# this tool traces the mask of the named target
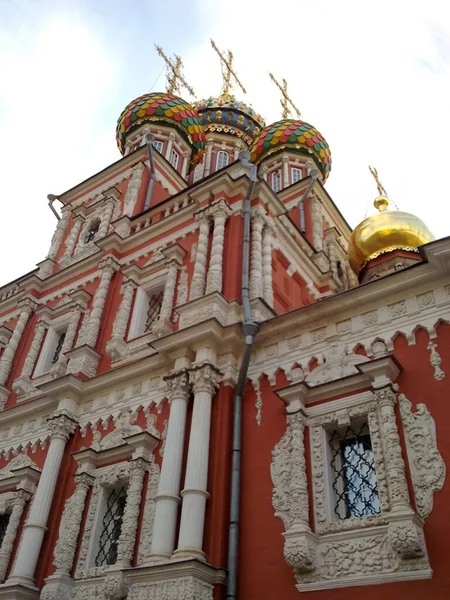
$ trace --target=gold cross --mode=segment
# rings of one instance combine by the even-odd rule
[[[181,72],[183,65],[181,58],[179,55],[174,54],[174,60],[169,59],[165,54],[161,47],[155,44],[156,49],[159,55],[162,57],[166,64],[166,76],[167,80],[166,87],[167,94],[181,93],[181,89],[184,88],[188,91],[190,95],[195,96],[195,93],[191,86],[187,83]]]
[[[295,112],[297,117],[300,118],[301,114],[298,108],[294,104],[288,95],[287,90],[287,81],[284,79],[282,79],[282,85],[276,80],[273,74],[269,72],[269,75],[272,81],[274,82],[281,92],[282,96],[280,102],[283,109],[282,114],[282,118],[285,119],[292,115],[292,108]]]
[[[232,86],[232,77],[235,82],[241,89],[244,94],[246,93],[246,89],[243,86],[233,68],[233,54],[229,49],[227,52],[227,57],[222,54],[213,40],[211,39],[211,44],[213,48],[219,56],[221,62],[222,74],[223,80],[222,95],[228,95]]]
[[[382,196],[387,197],[387,193],[383,185],[381,184],[377,170],[377,169],[369,165],[369,169],[375,180],[377,187],[379,195]]]

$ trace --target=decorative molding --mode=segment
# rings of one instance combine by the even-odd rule
[[[417,405],[415,414],[412,410],[412,404],[403,394],[399,394],[399,402],[401,417],[405,433],[405,438],[417,511],[421,518],[425,519],[432,512],[434,492],[442,489],[445,480],[446,472],[445,463],[437,447],[436,429],[434,420],[425,404],[421,403]]]
[[[176,578],[137,584],[132,584],[127,597],[130,600],[213,600],[213,595],[214,587],[210,584],[199,580],[193,577]]]
[[[446,375],[444,371],[441,369],[442,359],[440,355],[437,351],[437,344],[431,341],[427,344],[427,348],[430,352],[430,363],[434,370],[434,378],[438,381],[444,379]]]
[[[144,563],[150,553],[152,541],[153,525],[155,516],[156,506],[155,498],[156,498],[158,489],[160,473],[159,467],[155,462],[151,462],[148,468],[148,478],[144,509],[140,535],[140,539],[138,551],[137,564],[140,565]]]

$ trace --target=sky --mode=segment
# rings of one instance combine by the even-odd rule
[[[367,165],[374,164],[388,193],[399,209],[411,212],[423,219],[437,238],[450,235],[449,145],[450,141],[450,7],[448,0],[365,0],[284,0],[277,3],[266,0],[173,0],[169,2],[151,0],[0,0],[0,286],[32,270],[47,254],[56,220],[47,205],[47,193],[60,194],[121,158],[115,142],[115,124],[120,113],[131,100],[143,93],[165,89],[164,66],[153,45],[160,44],[168,55],[180,54],[184,63],[184,74],[199,99],[221,93],[221,73],[218,59],[210,45],[211,36],[222,50],[233,50],[235,68],[248,93],[235,92],[236,96],[252,105],[270,123],[281,118],[279,94],[267,73],[287,79],[289,93],[305,119],[323,134],[331,147],[333,166],[326,188],[351,226],[355,226],[374,210],[372,204],[377,191]]]

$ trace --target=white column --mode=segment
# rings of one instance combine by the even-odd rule
[[[12,505],[12,509],[6,531],[1,544],[0,553],[0,583],[2,583],[5,579],[17,533],[21,518],[26,504],[30,497],[30,493],[24,490],[19,490],[15,495]]]
[[[106,349],[113,360],[118,360],[126,354],[127,348],[125,338],[132,305],[135,292],[137,285],[133,280],[130,279],[123,282],[121,289],[122,296],[122,300],[113,323],[112,338],[107,342]]]
[[[186,151],[184,152],[183,153],[183,163],[181,171],[181,176],[184,178],[188,177],[187,176],[189,161],[190,156],[191,152]]]
[[[61,260],[61,264],[67,264],[72,256],[80,231],[85,220],[83,216],[77,215],[74,220],[73,226],[67,239],[65,243],[66,250]]]
[[[262,255],[262,232],[265,222],[265,214],[262,207],[257,207],[252,213],[251,249],[250,272],[250,297],[251,299],[263,297]]]
[[[184,489],[181,493],[183,500],[178,547],[174,555],[178,557],[185,556],[203,558],[204,554],[202,550],[206,501],[208,497],[207,486],[211,413],[212,398],[219,384],[220,374],[213,365],[206,363],[191,370],[190,376],[194,392],[194,402],[190,434],[188,456]]]
[[[273,227],[271,223],[267,223],[264,228],[263,235],[263,295],[264,299],[269,306],[273,308],[273,300],[274,302],[273,293],[272,270],[272,247]]]
[[[311,201],[312,222],[313,232],[313,244],[316,251],[323,250],[323,231],[322,214],[320,201],[316,198],[312,196]]]
[[[167,376],[165,380],[169,389],[170,413],[165,442],[165,446],[157,496],[155,497],[156,507],[153,527],[151,553],[146,562],[165,559],[171,556],[175,547],[175,538],[178,512],[180,484],[187,408],[190,395],[189,375],[186,369]]]
[[[115,260],[110,257],[107,257],[100,266],[102,271],[99,285],[95,292],[89,317],[88,323],[86,327],[85,339],[81,341],[94,348],[96,344],[98,335],[100,328],[102,315],[108,292],[110,283],[113,275],[117,269],[118,265]]]
[[[290,183],[289,178],[289,157],[285,156],[282,158],[283,174],[283,188],[288,187]]]
[[[123,214],[130,217],[133,215],[136,204],[138,199],[139,191],[141,186],[144,169],[144,164],[141,162],[132,168],[132,173],[127,189],[124,200],[124,207]]]
[[[0,360],[0,384],[5,385],[11,370],[13,360],[27,322],[31,313],[36,309],[37,305],[33,300],[27,298],[19,302],[19,306],[21,311],[13,332],[7,344]]]
[[[33,339],[26,358],[23,365],[21,374],[14,382],[12,386],[13,390],[20,395],[23,395],[30,392],[33,388],[31,377],[43,340],[47,325],[42,319],[39,319],[36,325]]]
[[[71,497],[66,500],[63,514],[60,523],[58,540],[55,546],[53,564],[57,568],[53,577],[69,576],[72,569],[77,547],[77,543],[81,525],[87,494],[95,479],[87,473],[83,472],[75,475],[76,488]]]
[[[204,167],[204,172],[203,176],[206,177],[210,174],[211,170],[211,165],[212,151],[213,143],[214,143],[212,139],[208,139],[206,143],[206,151]]]
[[[175,135],[174,133],[170,133],[168,137],[168,142],[165,156],[166,160],[170,162],[171,152],[173,147],[173,143],[175,139]]]
[[[239,156],[239,154],[243,148],[242,144],[241,144],[238,142],[236,142],[234,146],[234,160],[237,160]]]
[[[231,212],[229,207],[225,200],[221,200],[211,207],[210,213],[214,220],[214,227],[209,267],[207,277],[206,294],[211,293],[215,291],[222,292],[223,271],[222,273],[225,226],[226,221]]]
[[[69,204],[62,207],[61,212],[62,213],[61,218],[58,222],[54,233],[51,242],[50,248],[48,253],[47,258],[54,259],[56,256],[60,246],[65,233],[66,228],[70,217],[72,208],[70,204]]]
[[[384,456],[388,457],[387,466],[387,480],[389,492],[391,512],[412,512],[410,502],[405,470],[405,466],[403,458],[400,440],[397,427],[395,411],[396,395],[389,385],[380,389],[375,389],[374,393],[379,413],[382,436],[381,435]]]
[[[189,300],[193,300],[204,295],[207,258],[208,250],[208,245],[210,226],[210,220],[207,211],[203,211],[196,216],[199,222],[199,235],[194,269],[194,273],[192,278],[190,292]]]
[[[66,444],[69,437],[74,431],[76,424],[74,420],[63,414],[58,414],[48,420],[51,434],[49,448],[32,505],[26,522],[23,529],[23,534],[18,549],[15,564],[7,583],[14,584],[34,585],[34,574],[44,535],[47,529],[46,525]]]
[[[103,237],[107,235],[108,231],[112,218],[115,206],[115,201],[112,197],[106,199],[101,215],[101,221],[99,229],[97,236],[97,239],[101,239]]]
[[[158,319],[153,328],[154,334],[160,337],[169,333],[172,331],[172,324],[171,319],[175,294],[178,269],[177,262],[171,261],[169,265],[160,312]]]
[[[148,462],[142,458],[138,458],[130,462],[130,474],[127,492],[127,497],[123,517],[120,537],[118,541],[116,566],[122,568],[130,568],[135,546],[138,522],[140,510],[143,486],[145,474],[148,468]]]
[[[265,166],[264,165],[261,169],[261,174],[263,179],[267,182],[268,176],[268,168]]]

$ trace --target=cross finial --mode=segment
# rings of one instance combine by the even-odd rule
[[[269,75],[271,79],[279,89],[282,95],[280,102],[283,109],[282,114],[282,118],[285,119],[292,115],[292,109],[298,118],[300,118],[301,114],[299,110],[290,98],[287,92],[287,81],[283,77],[281,85],[276,79],[273,74],[269,72]]]
[[[229,49],[226,53],[225,57],[211,38],[211,44],[213,48],[219,56],[221,62],[222,74],[223,80],[222,95],[228,95],[233,84],[232,79],[241,89],[244,94],[246,94],[246,90],[240,81],[238,77],[233,68],[233,54]]]
[[[167,94],[181,93],[181,89],[184,88],[188,91],[190,95],[195,96],[195,93],[191,86],[187,83],[181,72],[183,65],[181,58],[179,55],[174,54],[174,59],[172,60],[167,57],[161,47],[155,44],[156,49],[159,55],[162,57],[166,64],[166,76],[167,80],[166,87]]]
[[[375,180],[377,187],[379,195],[382,196],[387,197],[387,193],[384,187],[381,183],[379,177],[377,169],[369,165],[369,169]]]

